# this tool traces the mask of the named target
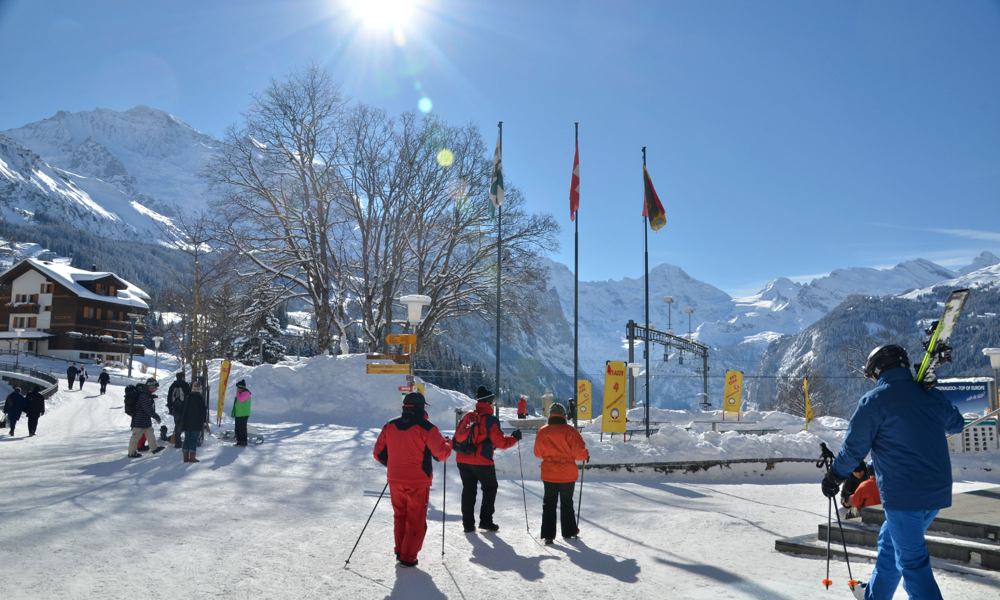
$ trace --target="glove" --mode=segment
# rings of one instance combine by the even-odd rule
[[[834,498],[839,493],[840,485],[843,480],[835,475],[832,470],[827,472],[821,483],[823,495],[829,498]]]
[[[520,430],[515,430],[511,433],[511,437],[519,441],[522,439],[522,434]]]

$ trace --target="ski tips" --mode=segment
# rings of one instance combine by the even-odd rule
[[[822,580],[822,583],[826,589],[829,589],[832,584],[832,580],[831,580],[827,578]]]
[[[849,588],[853,591],[861,582],[857,580],[851,579],[849,581],[848,579],[848,584]]]

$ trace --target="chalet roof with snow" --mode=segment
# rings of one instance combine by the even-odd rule
[[[149,295],[141,289],[111,272],[92,271],[76,268],[63,263],[29,258],[18,263],[0,275],[0,280],[14,279],[29,269],[34,269],[69,290],[80,298],[110,303],[148,310]],[[95,293],[81,284],[100,281],[106,279],[113,281],[118,288],[116,296],[106,296]]]

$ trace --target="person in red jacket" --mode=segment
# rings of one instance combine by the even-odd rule
[[[525,396],[521,395],[518,400],[517,405],[517,419],[525,419],[527,416],[527,401]]]
[[[534,447],[534,455],[542,460],[541,477],[544,485],[543,508],[541,535],[547,545],[552,543],[556,533],[556,505],[560,504],[560,513],[561,531],[564,538],[576,538],[580,532],[574,513],[573,496],[577,474],[576,460],[589,461],[589,455],[584,440],[577,430],[566,422],[566,410],[560,403],[553,403],[549,410],[548,424],[540,428],[536,437]]]
[[[463,525],[466,533],[475,532],[475,508],[477,493],[477,486],[481,486],[483,494],[479,518],[479,529],[496,532],[500,529],[493,519],[498,485],[493,455],[495,450],[509,448],[517,444],[521,437],[521,431],[515,430],[509,437],[503,434],[499,420],[494,414],[494,394],[481,385],[477,391],[477,402],[474,411],[464,416],[459,425],[456,435],[461,431],[467,431],[466,425],[475,422],[472,433],[475,446],[471,453],[456,452],[456,458],[463,486],[461,506]]]
[[[451,452],[451,441],[442,436],[437,427],[428,421],[425,410],[426,402],[422,394],[415,392],[407,394],[404,398],[401,416],[387,423],[382,429],[373,450],[373,457],[387,468],[387,476],[394,515],[394,551],[400,564],[411,568],[418,564],[417,556],[422,546],[427,527],[426,519],[430,488],[433,478],[432,457],[439,461],[446,460]]]

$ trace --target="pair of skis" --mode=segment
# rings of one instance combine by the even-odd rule
[[[937,380],[935,368],[952,360],[950,338],[970,292],[967,288],[951,292],[944,304],[944,308],[941,318],[930,325],[925,331],[926,337],[924,344],[925,352],[923,358],[916,371],[916,381],[927,388],[933,387]]]

